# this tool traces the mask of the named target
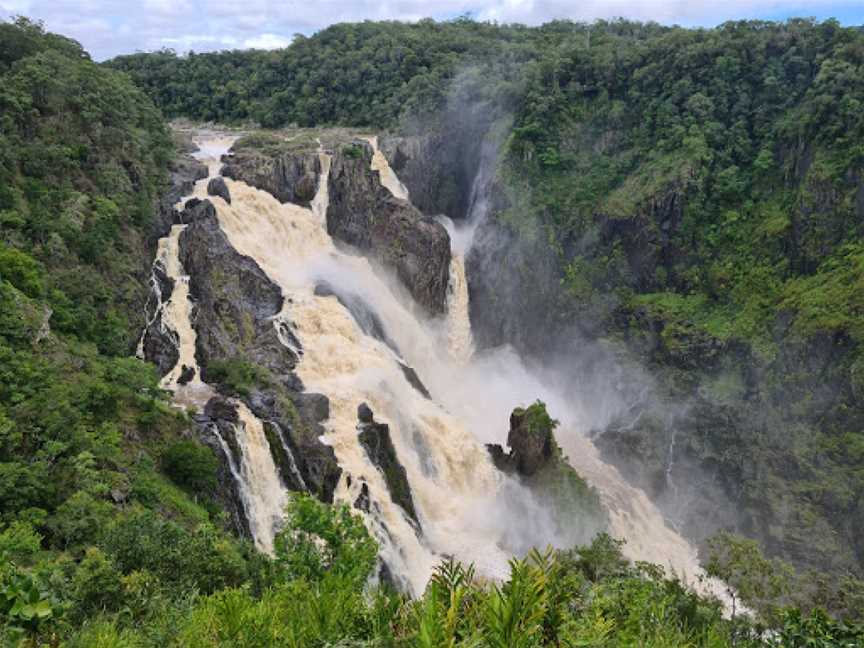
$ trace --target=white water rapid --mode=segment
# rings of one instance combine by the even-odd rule
[[[435,565],[446,555],[475,564],[480,575],[495,579],[507,575],[507,560],[533,546],[564,545],[573,539],[558,537],[556,522],[517,481],[504,476],[492,466],[484,444],[505,442],[511,409],[542,398],[561,425],[556,434],[572,464],[598,491],[611,516],[611,534],[627,541],[623,551],[631,558],[658,563],[692,582],[701,573],[694,548],[666,525],[660,513],[642,492],[630,486],[615,469],[604,463],[583,433],[587,428],[586,404],[572,390],[549,384],[528,370],[512,351],[504,349],[476,354],[471,336],[464,262],[477,224],[475,215],[463,229],[446,223],[454,246],[447,318],[421,321],[399,291],[364,258],[338,250],[326,232],[328,156],[322,152],[322,174],[319,191],[310,209],[280,203],[269,194],[226,178],[233,203],[212,197],[221,227],[235,249],[255,260],[286,296],[284,317],[304,347],[297,372],[309,391],[327,394],[332,406],[323,441],[331,445],[344,472],[336,493],[337,499],[352,505],[366,482],[372,502],[365,521],[382,546],[382,557],[411,593],[421,593]],[[396,451],[407,472],[419,520],[419,530],[391,500],[382,475],[369,460],[357,437],[357,406],[368,402],[378,421],[388,423]],[[315,286],[323,281],[362,300],[379,318],[400,354],[364,332],[336,297],[314,295]],[[241,477],[260,505],[262,520],[284,503],[284,489],[270,478],[269,466],[263,475],[250,469]],[[373,165],[392,194],[407,199],[407,193],[373,142]],[[206,134],[198,142],[213,167],[230,142]],[[399,362],[413,367],[433,397],[427,400],[407,381]],[[171,320],[183,343],[188,340],[188,308],[176,308]],[[253,421],[246,428],[246,443],[264,444]],[[204,191],[204,180],[196,188],[196,195]],[[260,535],[272,538],[272,526]],[[595,530],[584,529],[587,541]]]

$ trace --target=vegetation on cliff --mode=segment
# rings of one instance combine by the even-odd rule
[[[212,453],[194,442],[179,440],[190,423],[170,406],[158,386],[155,367],[130,357],[142,327],[152,247],[148,239],[155,201],[165,186],[165,170],[172,148],[168,132],[150,99],[121,75],[93,63],[78,44],[22,19],[14,23],[0,23],[0,644],[54,645],[91,616],[126,605],[133,610],[193,590],[211,592],[248,581],[254,559],[251,549],[221,530],[220,512],[211,503]]]
[[[670,30],[634,26],[632,32],[593,31],[590,47],[577,43],[549,54],[530,72],[525,96],[517,111],[499,186],[510,196],[499,202],[498,222],[518,233],[527,258],[553,250],[554,272],[544,277],[528,268],[518,280],[527,295],[541,282],[560,281],[547,331],[553,338],[581,333],[621,341],[660,378],[658,396],[679,405],[653,403],[635,431],[622,428],[603,445],[621,459],[629,473],[635,464],[652,464],[658,473],[674,462],[715,476],[729,502],[716,505],[722,523],[760,538],[771,552],[802,564],[861,574],[864,552],[859,530],[864,519],[864,482],[861,471],[864,416],[860,396],[862,311],[860,307],[862,218],[864,211],[864,112],[864,37],[856,30],[798,20],[785,23],[729,23],[713,30]],[[665,482],[650,475],[640,485],[662,498]],[[691,535],[705,534],[708,506],[697,513],[704,520],[688,522]],[[668,454],[671,435],[677,439],[674,457]]]

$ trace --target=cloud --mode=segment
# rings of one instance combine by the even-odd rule
[[[280,35],[270,33],[266,33],[252,38],[246,39],[243,44],[243,48],[254,49],[262,49],[267,50],[283,48],[289,45],[292,39],[284,37]]]
[[[272,49],[288,45],[295,33],[310,34],[333,23],[366,20],[415,20],[425,17],[448,19],[467,13],[481,20],[537,24],[554,19],[592,20],[619,17],[689,25],[713,25],[732,18],[776,18],[791,15],[841,16],[846,22],[864,23],[864,4],[859,0],[726,0],[720,3],[715,0],[436,0],[312,0],[143,0],[134,4],[123,0],[0,0],[0,18],[21,14],[44,21],[49,29],[79,40],[97,60],[124,53],[170,47],[182,52],[242,48]]]

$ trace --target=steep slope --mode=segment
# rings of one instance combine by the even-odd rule
[[[121,606],[133,573],[171,601],[193,590],[210,592],[249,578],[249,549],[223,530],[221,507],[214,499],[216,457],[191,436],[193,425],[186,415],[170,407],[152,366],[131,357],[154,304],[148,302],[150,267],[157,241],[172,223],[172,204],[202,173],[201,165],[175,152],[170,134],[152,103],[123,76],[93,63],[78,44],[23,19],[0,25],[0,592],[0,644],[56,642],[64,628]],[[163,277],[155,277],[165,291],[172,289]]]

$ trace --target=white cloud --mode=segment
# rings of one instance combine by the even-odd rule
[[[292,39],[272,33],[266,33],[255,37],[247,39],[243,42],[243,47],[250,49],[258,49],[269,50],[283,48],[289,45]]]
[[[480,19],[535,24],[558,18],[590,21],[595,19],[620,17],[669,23],[711,25],[733,18],[757,18],[784,14],[825,15],[844,12],[858,23],[864,23],[864,5],[861,0],[671,0],[434,0],[241,0],[142,0],[136,3],[125,0],[0,0],[0,18],[21,14],[44,20],[49,29],[76,38],[98,59],[135,51],[171,47],[183,51],[193,48],[197,51],[242,47],[269,49],[288,45],[294,33],[310,33],[334,23],[371,19],[416,20],[423,17],[446,19],[468,12]]]

